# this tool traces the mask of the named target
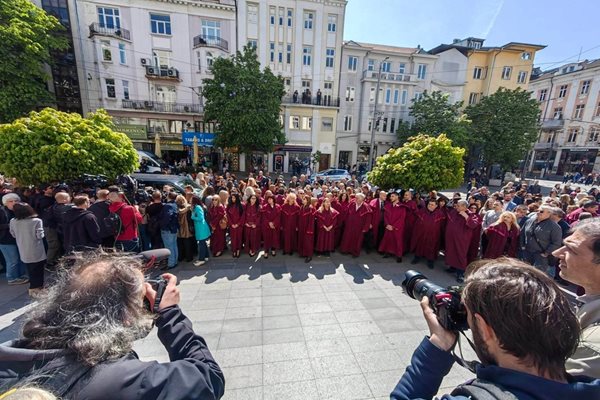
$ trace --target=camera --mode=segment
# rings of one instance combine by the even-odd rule
[[[445,329],[453,331],[462,331],[470,329],[467,322],[467,314],[465,306],[461,302],[461,296],[462,288],[457,286],[452,286],[445,288],[436,284],[429,280],[422,274],[414,270],[410,270],[405,273],[405,279],[402,283],[408,295],[412,298],[420,301],[424,297],[428,297],[430,306],[436,315],[439,322]]]
[[[152,307],[148,299],[144,297],[144,304],[145,308],[149,311],[157,312],[161,301],[167,286],[168,282],[165,278],[160,277],[153,279],[145,279],[145,282],[149,283],[156,292],[156,295],[154,303]]]

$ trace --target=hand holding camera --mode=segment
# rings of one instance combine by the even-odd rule
[[[160,279],[150,282],[145,282],[146,291],[145,296],[150,305],[150,311],[157,312],[165,308],[178,304],[180,300],[180,293],[177,287],[177,277],[172,274],[166,273],[161,275]]]

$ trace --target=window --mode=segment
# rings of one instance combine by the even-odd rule
[[[271,25],[275,25],[275,15],[276,11],[275,7],[271,6],[269,12],[270,10],[270,23]]]
[[[564,119],[563,118],[563,109],[562,107],[558,107],[554,109],[553,118],[553,119],[558,120]]]
[[[562,98],[566,97],[567,89],[568,89],[568,85],[561,85],[559,88],[559,92],[558,97],[561,98]]]
[[[304,116],[303,118],[302,116],[302,122],[301,129],[304,130],[308,130],[312,129],[312,117],[308,117]]]
[[[392,62],[386,61],[382,63],[382,72],[391,72],[391,63]]]
[[[125,44],[121,43],[120,42],[118,46],[119,50],[119,56],[120,64],[127,65],[126,56]]]
[[[480,67],[476,67],[474,68],[473,79],[482,79],[482,75],[483,69]]]
[[[348,86],[346,89],[346,101],[353,102],[354,102],[355,96],[355,88],[353,87]]]
[[[527,72],[525,71],[519,71],[517,82],[517,83],[522,84],[526,83],[527,77]]]
[[[369,98],[369,102],[374,102],[375,100],[375,87],[371,87],[370,89]]]
[[[279,63],[283,63],[283,44],[278,44],[278,61]]]
[[[581,86],[580,95],[587,95],[589,92],[591,81],[589,80],[585,80],[587,81],[583,81]]]
[[[311,30],[313,29],[313,25],[314,13],[312,12],[304,12],[304,29]]]
[[[247,12],[248,22],[250,23],[254,23],[254,24],[258,23],[258,5],[254,4],[248,4],[247,8]]]
[[[580,128],[570,128],[568,132],[568,136],[567,141],[570,142],[576,142],[579,131]]]
[[[348,70],[351,71],[356,71],[357,69],[357,67],[358,57],[354,56],[349,56],[348,59]]]
[[[399,102],[399,91],[400,90],[396,89],[394,91],[393,103],[396,104],[400,103]]]
[[[417,101],[421,99],[423,94],[421,93],[423,92],[415,92],[414,99],[414,101]]]
[[[270,42],[269,49],[270,47],[270,61],[272,64],[275,60],[275,44],[274,42]]]
[[[521,56],[521,59],[524,60],[530,60],[532,55],[531,52],[523,52]]]
[[[371,116],[368,120],[368,131],[371,132],[372,130],[373,117],[372,119]]]
[[[220,38],[221,36],[221,28],[220,23],[219,21],[207,20],[202,20],[202,33],[203,37],[208,38]]]
[[[302,80],[301,83],[302,89],[310,89],[311,87],[311,81],[309,80]]]
[[[209,69],[211,68],[213,64],[214,58],[211,52],[207,52],[206,55],[206,60],[207,68]]]
[[[120,29],[120,18],[119,9],[114,8],[102,7],[98,7],[97,10],[98,14],[98,18],[100,27],[104,28],[115,29]]]
[[[369,59],[368,62],[367,70],[369,71],[373,71],[374,69],[375,60],[373,59]]]
[[[417,78],[421,80],[423,80],[425,79],[427,66],[426,64],[419,64],[418,67]]]
[[[105,81],[107,96],[109,98],[116,98],[115,81],[114,79],[106,78],[105,77]]]
[[[352,130],[352,116],[348,115],[347,114],[344,118],[344,131],[348,132]]]
[[[166,15],[150,14],[151,32],[154,34],[171,35],[171,27],[170,16]]]
[[[280,26],[283,26],[284,24],[284,20],[285,8],[280,7],[279,9],[278,18],[278,22]]]
[[[478,93],[471,92],[469,96],[469,100],[468,105],[475,104],[478,102]]]
[[[292,129],[299,129],[300,125],[300,117],[296,116],[290,116],[289,121],[289,128]]]
[[[333,131],[333,118],[329,117],[324,117],[322,118],[321,119],[322,123],[322,127],[321,130],[330,132]]]
[[[555,132],[551,131],[552,132],[548,132],[547,135],[546,143],[554,143],[555,139]]]
[[[596,127],[591,127],[589,132],[588,135],[588,142],[598,142],[600,138],[600,127],[594,126]]]
[[[104,39],[101,43],[102,61],[107,62],[112,62],[112,55],[111,46],[109,41],[104,41]]]
[[[408,96],[408,92],[405,88],[405,90],[402,90],[401,103],[401,105],[405,105],[407,104]]]
[[[578,104],[580,105],[576,105],[573,117],[575,119],[582,119],[585,106],[584,104]]]
[[[388,120],[388,118],[386,117],[384,118],[383,119],[383,125],[382,132],[387,132]]]
[[[335,50],[332,48],[327,48],[326,51],[326,58],[325,67],[328,68],[333,68],[334,66],[334,58]]]
[[[388,132],[392,133],[395,133],[395,118],[391,118],[390,123],[390,131]]]
[[[254,48],[256,51],[257,47],[257,40],[255,39],[252,39],[248,40],[248,44],[247,42],[248,47]]]
[[[153,50],[153,64],[158,68],[168,68],[170,65],[170,59],[171,53],[170,51],[158,50]]]
[[[328,32],[336,32],[337,26],[337,15],[330,15],[332,14],[328,15],[328,29],[327,27]]]
[[[547,89],[541,89],[539,93],[539,101],[545,101],[547,97]]]
[[[202,63],[202,55],[200,51],[197,51],[196,54],[197,60],[198,72],[200,72],[202,68],[201,69]]]
[[[502,79],[505,80],[509,80],[511,79],[512,67],[508,66],[504,66],[502,72]]]
[[[287,64],[291,64],[292,49],[292,45],[291,44],[287,44],[286,51],[286,62]]]
[[[385,102],[386,104],[390,104],[391,100],[391,89],[389,88],[388,87],[385,91]]]
[[[312,57],[312,47],[308,46],[307,46],[303,48],[303,65],[305,66],[309,66],[311,65]]]
[[[123,99],[128,100],[130,99],[129,86],[129,81],[125,80],[122,81],[123,91]]]
[[[399,69],[398,71],[400,74],[404,74],[405,72],[405,63],[400,63],[399,65]]]
[[[287,25],[288,27],[292,27],[293,25],[293,10],[291,9],[287,9]]]

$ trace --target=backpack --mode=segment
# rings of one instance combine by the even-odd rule
[[[103,222],[107,232],[112,236],[117,237],[121,233],[122,225],[122,221],[119,213],[124,206],[122,206],[114,212],[110,212],[108,216],[104,218]]]
[[[460,385],[454,389],[451,393],[452,396],[463,396],[473,400],[517,400],[518,398],[513,394],[500,385],[483,380],[475,379],[473,381]]]

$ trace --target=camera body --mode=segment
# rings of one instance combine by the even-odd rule
[[[445,329],[455,331],[462,331],[470,329],[467,322],[467,314],[465,306],[461,302],[461,296],[462,288],[457,286],[452,286],[445,288],[430,281],[422,274],[414,270],[410,270],[405,273],[405,279],[402,283],[408,295],[412,298],[420,301],[424,297],[428,297],[430,306],[436,315],[439,322]]]
[[[144,305],[147,310],[155,312],[157,311],[165,291],[168,283],[168,281],[162,277],[159,277],[155,279],[146,279],[145,282],[149,283],[156,292],[156,297],[153,305],[151,307],[150,301],[146,298],[144,298]]]

